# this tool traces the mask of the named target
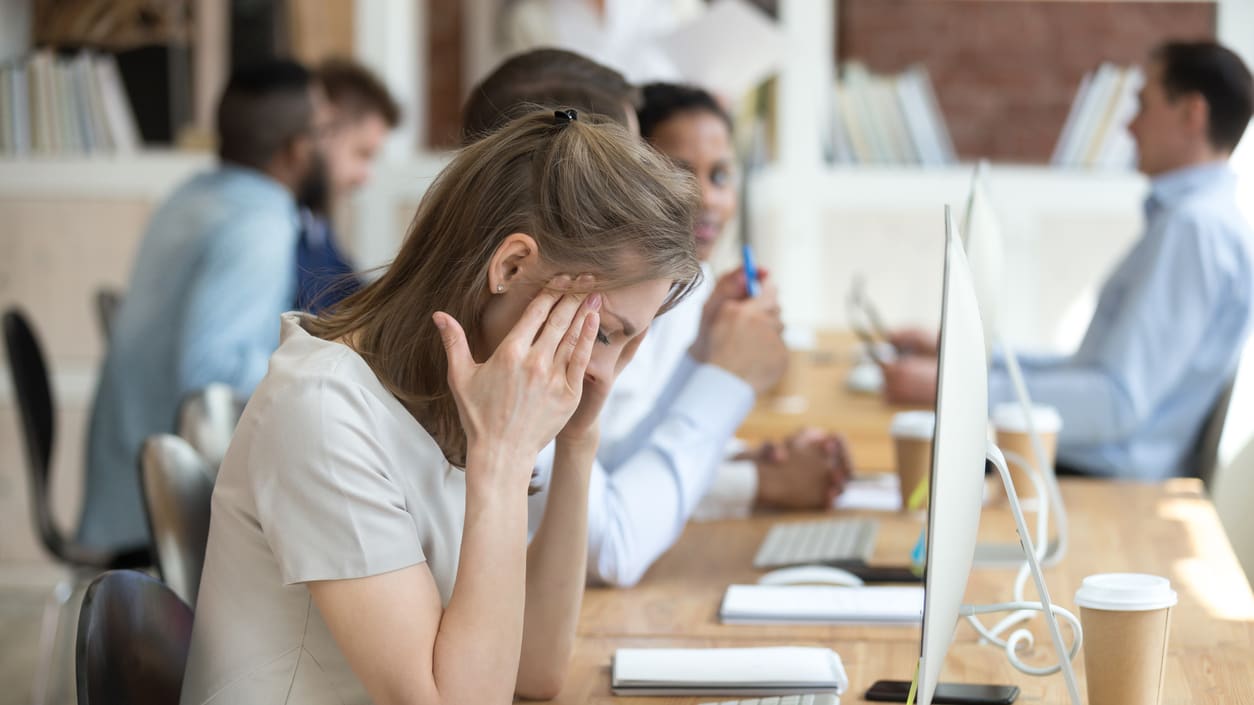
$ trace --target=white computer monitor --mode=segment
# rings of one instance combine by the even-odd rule
[[[969,264],[981,317],[985,327],[986,350],[990,350],[998,337],[999,317],[999,303],[1003,295],[1005,260],[1003,240],[997,217],[992,208],[988,193],[987,179],[988,167],[987,162],[981,161],[974,172],[961,229],[961,239]]]
[[[1023,379],[1016,352],[999,329],[999,303],[1003,294],[1005,259],[1003,234],[989,196],[987,163],[982,161],[977,167],[973,176],[961,236],[985,332],[985,350],[990,353],[995,345],[1000,348],[1004,364],[1010,374],[1017,401],[1023,409],[1029,426],[1035,466],[1041,467],[1041,480],[1044,486],[1047,501],[1036,501],[1038,514],[1035,541],[1037,547],[1043,549],[1041,558],[1043,565],[1050,566],[1059,562],[1065,554],[1068,541],[1068,524],[1066,511],[1052,464],[1048,463],[1042,438],[1033,426],[1030,413],[1033,403]],[[1016,542],[983,544],[977,546],[976,563],[982,566],[1021,566],[1023,562],[1020,545]],[[1015,599],[1022,599],[1027,574],[1022,572],[1016,582]],[[1056,539],[1050,542],[1050,523],[1055,529]],[[1010,620],[1005,625],[1013,624],[1015,620]]]
[[[927,529],[924,608],[916,704],[932,705],[944,661],[961,615],[979,612],[963,605],[962,601],[976,552],[976,542],[983,496],[985,462],[992,460],[1005,484],[1021,541],[1021,555],[1029,565],[1040,600],[1035,606],[1022,602],[989,606],[994,611],[1029,608],[1044,611],[1052,642],[1073,704],[1081,703],[1071,662],[1081,641],[1078,621],[1068,614],[1076,639],[1071,650],[1066,649],[1050,599],[1039,563],[1034,556],[1033,543],[1000,452],[987,439],[988,361],[974,281],[951,211],[945,207],[945,255],[934,433]]]
[[[983,328],[971,274],[950,208],[946,207],[945,259],[936,402],[936,422],[934,432],[927,533],[924,614],[918,681],[918,704],[931,705],[945,658],[957,625],[968,576],[972,567],[982,502],[987,441],[987,361]]]

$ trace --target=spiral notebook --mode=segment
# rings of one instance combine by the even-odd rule
[[[831,649],[816,647],[764,647],[760,648],[698,648],[618,649],[612,658],[611,689],[614,695],[666,695],[689,696],[720,695],[736,696],[777,695],[814,693],[843,693],[849,684],[840,656]]]

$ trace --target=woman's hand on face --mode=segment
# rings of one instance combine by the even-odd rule
[[[449,382],[467,438],[468,456],[504,457],[517,463],[489,463],[487,467],[520,465],[517,469],[527,473],[518,479],[525,486],[538,452],[560,432],[580,404],[584,386],[584,378],[599,325],[600,294],[571,294],[571,277],[563,275],[552,280],[531,302],[513,328],[485,363],[477,364],[471,355],[463,327],[447,313],[437,312],[433,318],[441,333],[448,360]]]
[[[612,384],[612,380],[598,380],[584,380],[582,395],[579,405],[558,434],[556,438],[559,443],[564,442],[591,446],[594,450],[599,440],[599,417],[605,401],[608,397]]]
[[[560,442],[575,443],[590,446],[594,451],[599,441],[599,418],[614,383],[623,369],[633,358],[644,339],[644,334],[639,334],[625,345],[614,366],[610,377],[600,376],[586,378],[582,398],[578,407],[556,439]]]

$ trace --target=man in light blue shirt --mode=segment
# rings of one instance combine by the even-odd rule
[[[278,344],[281,314],[290,308],[295,297],[296,195],[324,178],[316,130],[325,116],[321,97],[306,70],[292,62],[273,62],[236,71],[232,76],[217,110],[220,167],[190,179],[157,209],[142,240],[110,341],[93,408],[89,430],[87,483],[78,537],[85,544],[109,550],[147,544],[149,536],[138,483],[137,458],[144,439],[152,434],[172,431],[181,398],[212,382],[228,383],[239,395],[248,395],[266,372],[269,357]]]
[[[1151,178],[1151,190],[1145,204],[1146,230],[1103,285],[1094,315],[1078,351],[1068,356],[1022,358],[1026,385],[1034,402],[1056,406],[1064,420],[1058,447],[1059,469],[1094,475],[1154,479],[1196,473],[1189,461],[1203,423],[1235,370],[1249,331],[1254,290],[1254,232],[1236,206],[1235,176],[1227,162],[1251,118],[1251,75],[1236,54],[1212,42],[1168,43],[1153,52],[1140,98],[1140,111],[1129,128],[1137,142],[1140,170]],[[886,370],[886,393],[891,400],[920,401],[934,396],[935,362],[911,356]],[[991,405],[1016,399],[1005,367],[995,363],[990,373],[989,394]]]

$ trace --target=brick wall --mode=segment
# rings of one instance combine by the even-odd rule
[[[959,156],[969,159],[986,158],[1018,162],[1044,162],[1049,160],[1082,75],[1106,59],[1122,64],[1141,63],[1149,49],[1167,38],[1214,38],[1216,8],[1212,2],[1007,0],[839,0],[837,49],[839,60],[858,59],[877,72],[895,72],[920,61],[928,67]]]
[[[458,141],[462,95],[462,51],[463,9],[459,0],[428,0],[428,51],[429,71],[427,92],[429,104],[427,144],[435,148],[455,146]]]

